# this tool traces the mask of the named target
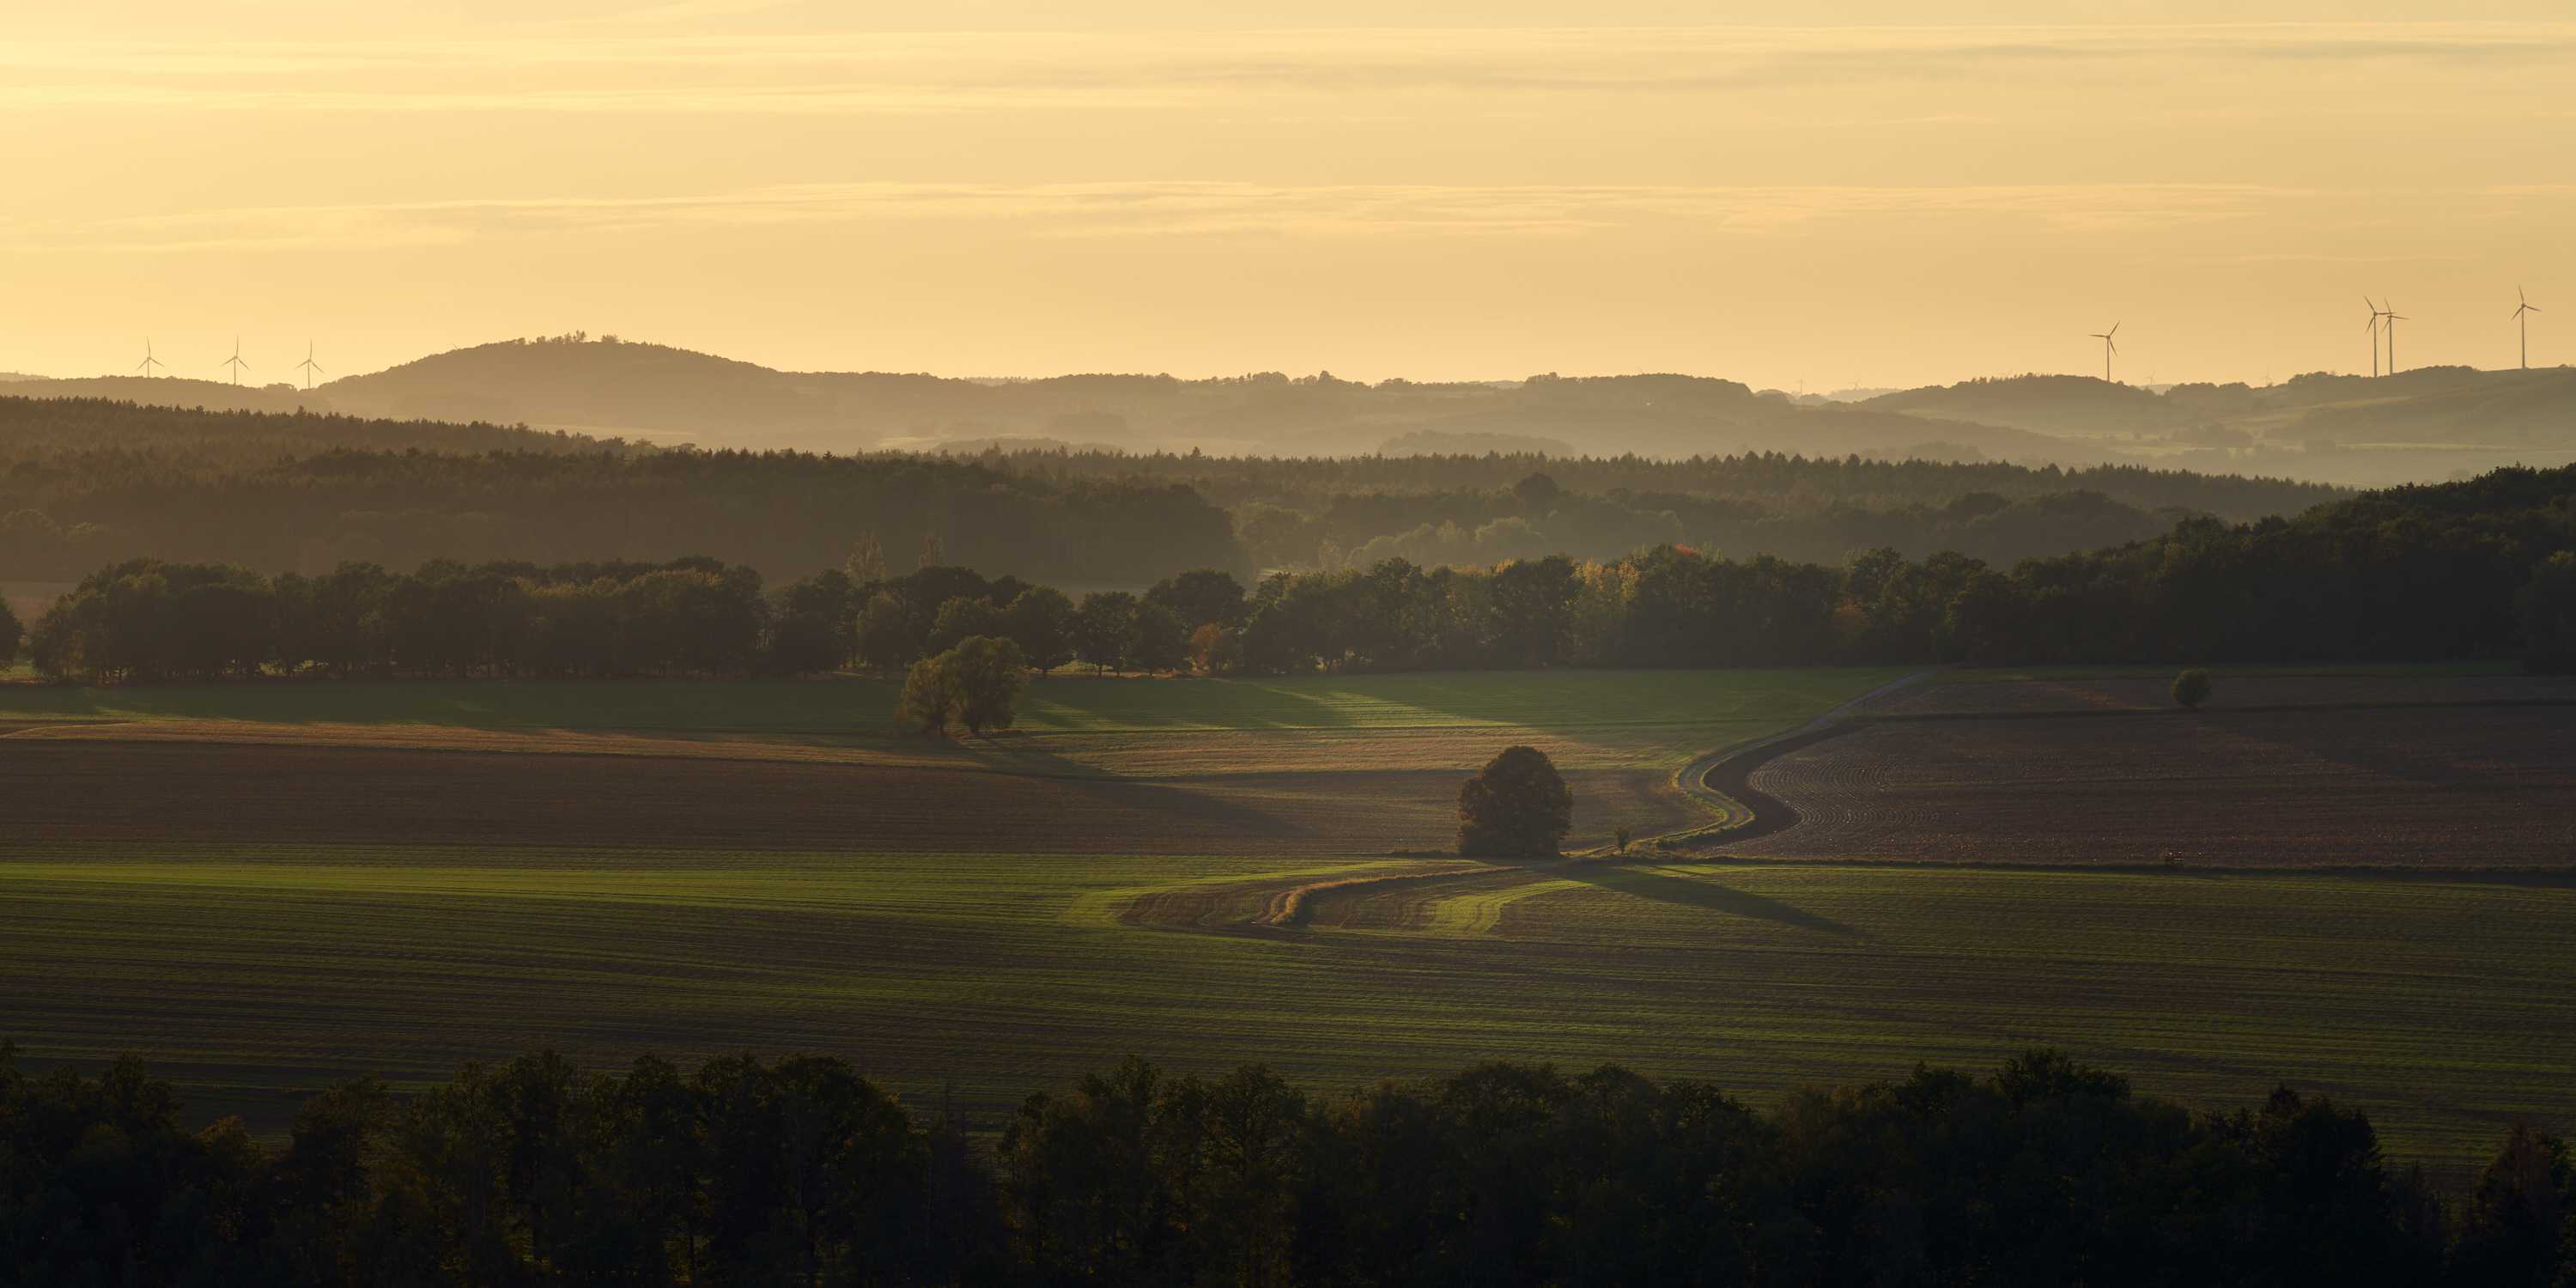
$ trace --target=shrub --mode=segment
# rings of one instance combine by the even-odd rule
[[[2174,701],[2184,709],[2196,710],[2212,693],[2212,683],[2207,670],[2194,668],[2185,670],[2178,674],[2173,683],[2171,692]]]
[[[1528,745],[1506,748],[1462,787],[1459,803],[1459,850],[1462,855],[1510,858],[1554,857],[1571,826],[1572,794],[1549,757]]]

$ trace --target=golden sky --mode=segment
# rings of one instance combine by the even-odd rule
[[[673,343],[786,368],[922,370],[961,375],[1329,369],[1346,377],[1478,378],[1669,369],[1789,388],[1914,384],[2030,370],[2099,372],[2095,332],[2120,321],[2123,379],[2251,379],[2368,364],[2363,293],[2395,299],[2401,362],[2512,365],[2514,289],[2531,291],[2534,363],[2576,360],[2576,30],[2566,1],[2098,3],[1320,0],[1284,7],[1156,0],[978,0],[908,6],[727,0],[466,0],[412,7],[311,0],[17,0],[0,8],[0,370],[89,375],[133,366],[147,334],[177,373],[215,378],[237,332],[257,379],[284,379],[310,336],[336,375],[495,338],[579,330]]]

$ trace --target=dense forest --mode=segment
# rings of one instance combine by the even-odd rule
[[[240,452],[173,448],[39,453],[10,459],[0,435],[0,580],[69,580],[112,560],[170,556],[318,573],[350,561],[406,566],[435,559],[662,562],[705,550],[773,572],[836,566],[863,535],[907,554],[927,546],[964,565],[1011,569],[1074,585],[1143,584],[1191,565],[1248,568],[1225,513],[1184,486],[1150,480],[1058,481],[933,457],[570,450],[503,440],[487,451],[340,449],[246,461]],[[257,441],[298,419],[236,414]],[[16,409],[0,398],[0,423]]]
[[[1479,564],[1551,553],[1606,560],[1665,541],[1743,557],[1766,554],[1805,562],[1839,562],[1858,551],[1887,547],[1917,558],[1947,549],[2002,563],[2132,541],[2167,531],[2184,518],[2207,515],[2238,522],[2299,512],[2350,493],[2318,485],[2115,466],[2083,469],[1764,455],[1677,460],[1560,458],[1519,455],[1274,459],[993,452],[975,458],[1003,469],[1054,478],[1151,477],[1185,483],[1233,513],[1238,536],[1256,565],[1272,569],[1363,568],[1389,556],[1425,563]]]
[[[862,537],[901,553],[934,542],[946,561],[1085,587],[1141,587],[1186,566],[1333,571],[1399,557],[1421,564],[1476,565],[1547,554],[1607,560],[1658,544],[1833,564],[1882,546],[1916,558],[1951,549],[1997,563],[2139,540],[2201,513],[2236,522],[2300,511],[2344,494],[2312,485],[2122,467],[2084,469],[1761,455],[1675,460],[1478,456],[1276,459],[1033,451],[855,457],[669,450],[494,425],[362,420],[339,416],[172,410],[96,401],[0,398],[0,581],[68,581],[129,557],[186,558],[319,574],[347,561],[406,567],[435,559],[664,562],[700,552],[783,578],[833,564]]]
[[[1041,670],[1080,660],[1104,669],[1276,674],[1574,666],[1695,667],[1864,662],[2437,660],[2523,653],[2538,670],[2576,666],[2576,466],[2553,471],[2505,470],[2468,483],[2373,493],[2290,518],[2235,525],[2197,518],[2148,540],[2000,568],[1955,552],[1916,560],[1879,548],[1838,565],[1717,558],[1669,543],[1606,562],[1546,555],[1462,568],[1387,557],[1362,568],[1262,577],[1249,589],[1224,568],[1187,569],[1146,590],[1071,593],[923,558],[917,570],[895,575],[876,546],[862,541],[843,565],[765,593],[757,570],[697,557],[660,565],[437,561],[405,575],[358,563],[316,576],[138,559],[93,573],[31,625],[30,652],[46,675],[97,682],[304,672],[323,675],[582,676],[811,673],[858,663],[889,671],[978,635],[1010,639]]]
[[[727,1057],[687,1071],[648,1056],[619,1073],[588,1073],[550,1052],[477,1067],[408,1098],[364,1079],[307,1099],[282,1145],[263,1145],[231,1119],[191,1129],[171,1088],[128,1059],[99,1074],[24,1075],[0,1044],[0,1281],[29,1284],[388,1285],[1445,1284],[2550,1285],[2576,1278],[2576,1168],[2560,1138],[2515,1126],[2474,1181],[2452,1193],[2385,1162],[2366,1113],[2282,1086],[2255,1110],[2197,1110],[2133,1092],[2125,1077],[2037,1050],[1983,1077],[1920,1066],[1905,1080],[1798,1094],[1762,1112],[1704,1083],[1493,1062],[1437,1079],[1314,1095],[1255,1065],[1210,1080],[1135,1061],[1028,1099],[988,1148],[943,1114],[925,1119],[838,1059]]]

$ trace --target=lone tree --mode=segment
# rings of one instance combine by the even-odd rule
[[[2171,691],[2174,701],[2184,709],[2196,710],[2212,693],[2212,683],[2208,672],[2202,669],[2195,668],[2182,671],[2174,680]]]
[[[949,680],[956,700],[958,719],[975,735],[981,737],[987,730],[1008,730],[1013,724],[1015,703],[1027,687],[1027,659],[1018,644],[1008,638],[979,636],[966,638],[943,657],[949,659]]]
[[[1015,703],[1027,685],[1025,656],[1015,642],[1005,638],[974,636],[961,641],[955,648],[917,662],[910,667],[896,713],[899,728],[929,735],[945,735],[952,723],[961,723],[977,737],[989,730],[1007,730],[1013,722]]]
[[[1572,793],[1546,754],[1526,745],[1506,748],[1463,786],[1459,798],[1459,852],[1470,857],[1543,858],[1557,856],[1561,840],[1571,829]]]

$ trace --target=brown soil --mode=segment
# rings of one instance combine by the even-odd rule
[[[1900,695],[1895,707],[1957,697],[1947,691],[1997,689],[2022,705],[2018,715],[1889,717],[1782,755],[1748,774],[1750,789],[1785,801],[1798,815],[1794,826],[1724,849],[1743,856],[2004,864],[2159,864],[2241,867],[2556,867],[2576,864],[2576,707],[2557,705],[2276,706],[2267,710],[2145,711],[2103,701],[2102,685],[2060,686],[2052,704],[2036,686],[1960,685]],[[2402,702],[2414,682],[2380,682],[2381,699]]]
[[[2202,710],[2216,712],[2293,707],[2417,707],[2429,705],[2576,704],[2576,677],[2489,675],[2452,676],[2232,674],[2216,671],[2214,691]],[[2173,710],[2170,675],[2054,680],[1963,680],[1913,685],[1867,704],[1869,716],[2049,715]]]

